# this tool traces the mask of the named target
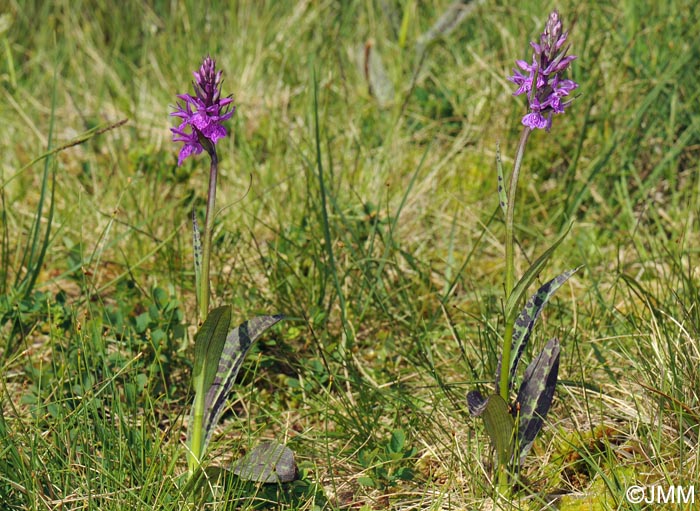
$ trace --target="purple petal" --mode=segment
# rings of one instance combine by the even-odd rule
[[[562,97],[568,95],[572,91],[578,88],[578,84],[572,80],[567,79],[565,80],[559,80],[557,76],[557,78],[553,84],[553,88],[554,92],[557,96]]]
[[[202,131],[203,135],[214,143],[216,143],[219,139],[224,138],[227,134],[226,129],[221,125],[217,123],[212,123]]]
[[[179,153],[178,160],[178,166],[181,166],[186,158],[193,154],[200,154],[203,149],[201,145],[185,144],[181,149]]]
[[[551,63],[547,67],[543,73],[548,75],[561,72],[574,60],[578,57],[572,55],[562,58],[558,57]]]
[[[533,71],[534,67],[536,67],[536,65],[533,60],[533,65],[528,64],[526,61],[522,60],[516,60],[516,64],[522,69],[529,72]]]
[[[547,120],[541,113],[537,112],[532,112],[525,115],[522,119],[522,124],[533,129],[543,129],[547,127]]]
[[[556,42],[554,46],[554,51],[558,51],[561,47],[566,42],[568,35],[568,31],[567,31],[562,34]]]

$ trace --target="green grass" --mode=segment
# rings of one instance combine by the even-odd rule
[[[187,420],[192,398],[189,386],[196,315],[191,243],[190,208],[203,212],[207,170],[204,156],[176,168],[177,148],[170,140],[170,105],[186,90],[203,55],[211,54],[224,71],[224,93],[235,93],[237,111],[219,148],[221,175],[213,247],[213,305],[229,303],[240,321],[257,314],[285,313],[289,318],[259,340],[241,373],[205,462],[225,468],[265,437],[285,442],[296,451],[302,479],[283,489],[227,483],[204,508],[217,509],[267,505],[289,509],[491,509],[492,454],[481,421],[468,417],[465,392],[492,384],[502,332],[503,226],[497,202],[495,151],[499,141],[507,170],[511,168],[524,103],[505,79],[547,18],[537,2],[479,6],[456,30],[430,47],[414,83],[417,41],[448,6],[450,1],[241,2],[203,8],[203,2],[125,2],[117,8],[65,1],[8,3],[0,20],[0,201],[0,365],[0,509],[181,509]],[[561,509],[627,509],[624,492],[630,484],[690,484],[700,482],[700,340],[699,281],[700,149],[699,22],[690,15],[696,4],[678,0],[662,7],[633,1],[557,5],[570,35],[580,96],[566,115],[556,117],[551,134],[534,133],[527,149],[516,214],[516,272],[519,276],[573,216],[577,222],[540,279],[585,264],[548,306],[531,342],[536,351],[555,334],[562,342],[560,382],[545,426],[522,470],[529,487],[514,502],[514,509],[539,509],[548,494],[566,494]],[[382,107],[370,93],[358,57],[371,39],[396,90],[394,100]],[[28,167],[31,160],[96,128],[127,118],[129,123],[59,151]]]

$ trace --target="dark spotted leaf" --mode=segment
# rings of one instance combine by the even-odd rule
[[[515,322],[514,327],[511,353],[509,382],[512,389],[519,361],[523,353],[529,339],[535,323],[544,307],[553,294],[581,267],[575,269],[569,270],[554,278],[539,288],[535,294],[528,300],[524,308]],[[496,386],[498,386],[502,361],[500,357],[496,373]]]
[[[506,190],[506,186],[502,164],[500,149],[500,145],[497,144],[496,152],[497,172],[497,186],[499,202],[501,208],[503,213],[504,217],[507,215],[507,205],[508,199]]]
[[[204,430],[204,441],[200,452],[204,452],[213,430],[224,408],[229,393],[243,361],[254,341],[266,330],[284,318],[281,314],[273,316],[260,316],[247,321],[229,332],[219,358],[218,365],[214,379],[206,392],[203,423]]]
[[[522,384],[519,390],[514,411],[519,415],[518,440],[520,462],[524,459],[540,429],[552,403],[558,375],[560,352],[559,341],[555,338],[550,340],[535,360],[530,364],[526,370]]]
[[[287,447],[274,441],[264,441],[249,453],[233,465],[233,473],[244,480],[265,483],[284,483],[294,481],[297,476],[297,466],[294,459],[293,451]]]
[[[482,395],[478,390],[468,392],[467,397],[467,401],[468,409],[471,415],[475,417],[480,416],[483,412],[488,402]]]
[[[196,409],[197,403],[202,403],[197,397],[192,407],[188,439],[190,445],[194,438],[200,438],[198,446],[190,446],[196,457],[204,453],[213,429],[222,413],[229,392],[242,363],[252,344],[265,330],[281,320],[283,316],[261,316],[244,323],[230,331],[232,310],[230,306],[222,306],[211,311],[195,336],[195,358],[193,372],[193,386],[198,396],[204,396],[202,409]]]
[[[506,320],[511,320],[515,318],[518,311],[517,307],[521,302],[531,284],[539,274],[549,258],[571,229],[572,223],[569,224],[557,237],[552,244],[528,269],[515,286],[508,298],[505,309],[505,314]]]

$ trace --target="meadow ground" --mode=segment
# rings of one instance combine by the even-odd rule
[[[3,0],[0,12],[0,364],[0,509],[65,510],[181,509],[187,426],[196,314],[190,225],[192,209],[203,216],[208,167],[204,155],[177,166],[177,145],[170,141],[176,95],[191,91],[192,72],[209,53],[224,72],[223,91],[234,95],[237,109],[218,148],[221,161],[212,260],[213,304],[230,304],[240,321],[259,314],[283,313],[288,317],[258,340],[241,371],[205,463],[224,468],[263,439],[283,441],[296,452],[301,479],[283,487],[227,483],[202,505],[205,510],[271,506],[289,509],[493,509],[493,454],[481,420],[469,416],[464,395],[475,387],[490,391],[503,332],[504,227],[496,191],[496,145],[500,143],[505,169],[511,169],[526,104],[507,80],[517,59],[527,59],[551,8],[558,7],[569,35],[578,97],[565,115],[556,116],[551,133],[535,132],[528,143],[515,214],[518,276],[574,218],[574,227],[543,270],[539,283],[571,267],[583,266],[551,300],[533,334],[527,360],[555,335],[562,343],[561,367],[553,407],[522,469],[523,482],[508,509],[543,509],[555,495],[560,509],[644,509],[625,500],[629,485],[700,488],[700,277],[699,272],[700,40],[695,1],[563,3],[543,9],[539,2],[482,2],[450,30],[424,45],[450,1],[389,0],[228,2],[96,2]]]

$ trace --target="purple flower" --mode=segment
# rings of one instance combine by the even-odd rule
[[[564,47],[569,32],[564,32],[558,13],[555,9],[550,15],[539,41],[529,43],[534,51],[531,65],[522,60],[515,61],[518,67],[508,79],[518,86],[513,95],[527,94],[529,102],[529,111],[522,119],[522,124],[532,129],[545,129],[549,131],[551,127],[553,114],[564,113],[566,107],[571,104],[571,100],[563,101],[572,91],[579,87],[573,80],[563,79],[562,75],[576,56],[567,56],[568,46]]]
[[[189,156],[193,154],[199,154],[208,147],[212,150],[217,141],[226,136],[227,132],[222,123],[230,118],[235,113],[235,106],[229,107],[233,102],[231,95],[222,99],[220,95],[220,90],[222,71],[216,71],[214,58],[207,56],[204,60],[198,72],[194,72],[195,81],[193,83],[196,96],[188,94],[182,94],[177,96],[184,104],[177,103],[177,110],[169,115],[181,118],[182,121],[177,128],[170,128],[174,135],[172,141],[185,143],[178,154],[178,166]],[[188,126],[192,128],[190,132],[185,131]]]

